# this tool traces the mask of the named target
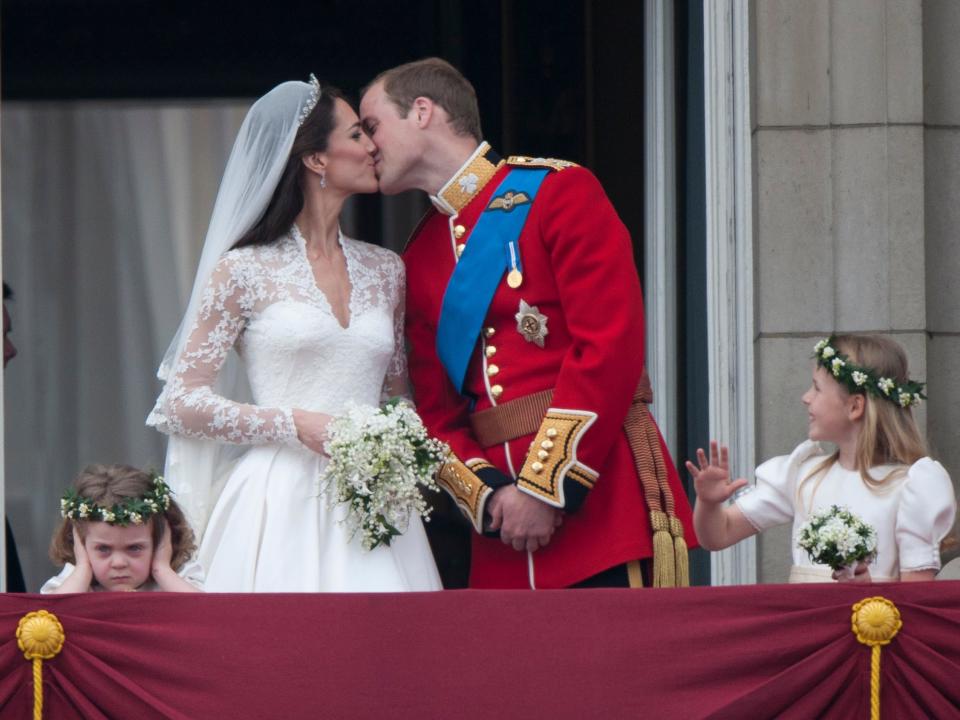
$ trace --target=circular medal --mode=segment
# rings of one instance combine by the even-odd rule
[[[507,283],[510,288],[515,289],[519,288],[522,283],[523,279],[522,273],[516,269],[512,269],[508,274],[507,279]]]

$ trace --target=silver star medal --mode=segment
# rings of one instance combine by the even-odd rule
[[[526,341],[531,342],[542,348],[544,347],[545,338],[548,333],[547,323],[548,319],[545,315],[541,314],[537,306],[531,306],[521,299],[519,307],[519,311],[515,316],[517,323],[517,331],[523,336]]]

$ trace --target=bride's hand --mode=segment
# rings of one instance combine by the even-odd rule
[[[327,426],[332,416],[322,413],[294,409],[292,413],[298,436],[301,443],[318,454],[325,454],[324,444],[327,439]]]

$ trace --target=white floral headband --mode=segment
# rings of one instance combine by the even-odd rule
[[[139,525],[152,515],[161,513],[169,509],[171,500],[171,489],[160,475],[152,474],[151,488],[141,497],[127,499],[108,508],[99,505],[92,499],[79,495],[74,488],[68,489],[61,499],[61,517],[73,520],[101,521],[120,526],[126,526],[130,524]]]
[[[834,346],[835,337],[831,336],[818,342],[814,348],[814,357],[820,366],[826,370],[852,393],[867,394],[882,398],[902,408],[908,408],[916,405],[926,398],[923,391],[926,384],[909,380],[899,385],[894,379],[878,375],[872,368],[856,365],[845,355],[836,350]]]

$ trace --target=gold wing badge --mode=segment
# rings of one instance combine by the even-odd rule
[[[523,192],[516,193],[513,191],[506,191],[503,195],[495,197],[487,208],[491,210],[502,210],[509,213],[514,207],[531,202],[529,196]]]

